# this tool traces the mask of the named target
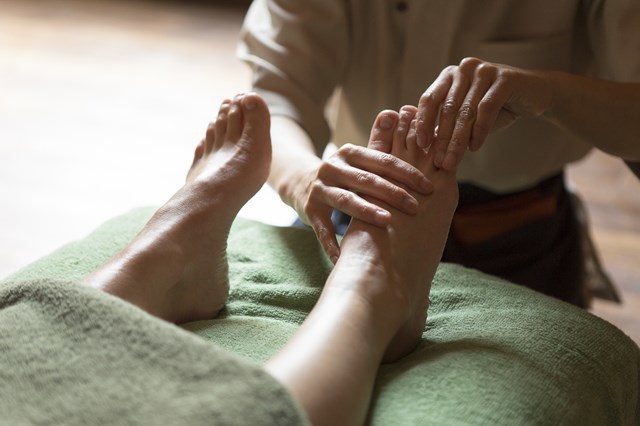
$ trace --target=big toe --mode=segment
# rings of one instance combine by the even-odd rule
[[[398,122],[398,113],[390,110],[386,110],[379,113],[372,127],[368,144],[368,148],[386,153],[390,153],[393,145],[393,134]]]
[[[249,93],[244,95],[241,101],[244,118],[244,123],[243,134],[251,140],[259,139],[256,136],[269,135],[270,129],[270,116],[268,106],[262,97],[255,93]]]

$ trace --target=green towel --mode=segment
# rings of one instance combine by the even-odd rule
[[[260,368],[173,325],[153,317],[127,303],[93,289],[73,283],[43,279],[1,285],[0,293],[0,425],[101,425],[105,424],[166,425],[296,425],[304,423],[296,405],[281,385]]]
[[[458,424],[512,425],[517,424],[640,425],[640,350],[626,335],[608,323],[580,309],[479,272],[442,263],[435,278],[431,295],[432,304],[422,341],[416,351],[397,363],[380,368],[368,423],[377,425]],[[254,366],[269,358],[288,340],[316,301],[330,268],[311,232],[303,229],[278,228],[239,219],[232,229],[229,244],[231,290],[228,305],[218,319],[191,323],[184,326],[191,334],[155,319],[115,299],[76,286],[37,281],[43,277],[73,281],[99,266],[135,235],[153,211],[145,208],[108,222],[84,240],[70,244],[12,276],[9,281],[25,281],[29,284],[10,284],[26,293],[23,306],[39,306],[34,312],[45,309],[47,303],[29,302],[32,294],[70,308],[81,301],[65,294],[55,299],[47,295],[68,288],[91,299],[101,309],[95,312],[90,303],[75,316],[54,315],[25,325],[14,331],[4,326],[6,316],[12,318],[11,308],[0,311],[3,337],[20,342],[20,334],[32,328],[43,341],[39,351],[24,343],[24,359],[31,359],[30,351],[48,354],[52,371],[59,357],[49,347],[47,336],[54,338],[51,347],[60,347],[61,333],[82,343],[87,333],[104,328],[112,331],[98,335],[144,333],[144,338],[153,341],[156,333],[160,342],[132,354],[99,385],[113,393],[132,391],[116,379],[131,361],[131,376],[138,374],[137,357],[147,357],[160,364],[180,351],[193,352],[189,360],[175,358],[174,368],[205,368],[198,365],[200,352],[226,356],[265,384],[263,392],[277,400],[273,415],[296,419],[296,407],[277,385]],[[154,399],[144,408],[159,416],[198,400],[199,374],[190,388],[192,376],[161,374],[150,367],[147,374],[133,381],[138,384],[152,379],[154,388],[167,381],[162,398],[179,397],[186,388],[190,389],[189,397],[170,405]],[[57,387],[57,375],[40,377],[39,372],[17,371],[10,392],[3,372],[0,412],[5,412],[5,394],[37,395],[49,380]],[[45,395],[11,402],[14,419],[27,410],[47,419],[47,411],[73,400],[72,388],[68,400],[45,404]],[[131,410],[132,396],[118,409],[117,404],[96,407],[95,418],[112,420]],[[247,391],[245,398],[236,398],[229,411],[240,410],[248,417],[259,396]],[[102,345],[100,354],[112,360],[132,348]],[[229,385],[232,392],[244,392],[243,377]],[[12,370],[15,361],[0,360],[0,371]],[[55,397],[61,400],[66,381],[62,381]],[[94,381],[90,371],[82,371],[87,383]],[[137,322],[119,321],[118,317],[135,317]],[[76,355],[76,359],[89,359],[97,354]],[[81,404],[87,417],[93,411]],[[60,371],[71,364],[63,362]],[[0,303],[8,305],[1,295]]]

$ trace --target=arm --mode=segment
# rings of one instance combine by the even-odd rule
[[[449,170],[456,168],[467,149],[476,150],[482,146],[490,132],[508,125],[520,117],[535,117],[548,120],[587,141],[599,149],[627,160],[636,161],[640,159],[640,83],[621,83],[584,77],[560,72],[529,71],[498,64],[489,63],[476,58],[465,58],[459,65],[446,68],[422,96],[419,102],[418,125],[419,144],[424,147],[434,144],[436,164]]]
[[[551,104],[544,114],[545,118],[590,143],[595,147],[626,160],[640,161],[640,83],[621,83],[582,77],[563,73],[547,73],[540,77],[547,80],[549,89],[553,95]]]
[[[579,55],[589,53],[590,70],[603,79],[590,78],[558,72],[528,71],[466,57],[458,66],[447,67],[420,99],[418,134],[420,145],[425,146],[435,142],[436,163],[450,169],[457,166],[467,148],[477,150],[484,142],[490,132],[503,127],[519,117],[537,117],[551,122],[602,150],[632,161],[640,160],[640,59],[640,48],[640,3],[636,0],[583,0],[576,5],[576,16],[579,20],[571,25],[585,43],[586,50]],[[438,113],[440,115],[438,133],[434,135]]]
[[[378,226],[386,226],[391,218],[389,212],[357,195],[353,191],[379,199],[408,214],[415,214],[418,202],[404,189],[379,176],[386,176],[424,194],[431,193],[432,185],[417,168],[387,153],[367,148],[346,145],[324,162],[315,153],[314,145],[305,131],[294,121],[287,117],[275,116],[272,120],[272,133],[273,155],[269,184],[277,191],[283,200],[297,211],[303,221],[311,226],[328,256],[335,262],[340,252],[331,221],[332,208],[338,209],[356,218]]]
[[[384,153],[350,145],[345,146],[324,162],[319,157],[330,139],[330,129],[323,113],[328,100],[338,84],[349,59],[348,6],[341,0],[254,0],[244,22],[238,54],[253,68],[253,89],[265,97],[270,108],[272,117],[273,161],[269,183],[279,194],[284,202],[293,207],[304,222],[312,226],[325,251],[334,262],[340,254],[331,219],[331,211],[335,208],[366,222],[383,226],[388,223],[389,213],[357,196],[356,192],[377,198],[408,214],[414,214],[418,202],[405,190],[380,177],[390,177],[419,192],[428,192],[432,189],[417,169]]]

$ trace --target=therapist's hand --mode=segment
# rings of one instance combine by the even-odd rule
[[[459,65],[446,67],[438,77],[421,96],[418,107],[417,124],[418,145],[423,148],[430,146],[435,150],[434,163],[439,167],[449,170],[456,169],[467,149],[474,151],[482,146],[490,132],[507,126],[520,117],[537,117],[543,114],[550,105],[552,96],[550,86],[545,82],[544,74],[487,62],[476,58],[464,58]]]
[[[359,194],[376,198],[407,214],[416,214],[418,206],[417,200],[395,182],[419,193],[430,194],[433,190],[433,185],[418,169],[388,153],[391,147],[386,147],[382,141],[392,140],[385,134],[393,134],[397,126],[409,126],[414,114],[400,114],[400,119],[395,111],[387,111],[378,117],[373,127],[368,148],[348,144],[343,146],[327,159],[299,176],[299,181],[295,184],[292,205],[304,222],[312,227],[325,252],[334,263],[337,259],[340,252],[331,218],[332,209],[337,209],[355,218],[377,226],[389,225],[391,217],[388,211],[365,200]]]

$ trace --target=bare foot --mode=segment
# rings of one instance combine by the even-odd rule
[[[262,98],[255,94],[247,94],[223,103],[216,121],[210,125],[205,138],[196,148],[194,159],[185,184],[167,203],[158,210],[135,239],[124,249],[97,271],[85,278],[84,282],[128,301],[157,316],[174,323],[213,318],[223,308],[228,296],[228,268],[226,256],[227,237],[232,223],[241,207],[260,189],[268,176],[271,159],[269,112]]]
[[[417,109],[404,106],[399,115],[392,111],[385,111],[379,114],[372,129],[370,146],[385,150],[421,170],[434,184],[434,192],[427,196],[411,192],[419,203],[419,210],[416,216],[406,215],[375,199],[369,200],[392,212],[392,223],[385,229],[354,220],[347,231],[342,242],[341,253],[336,269],[342,274],[351,274],[353,284],[358,274],[368,277],[363,294],[385,312],[387,322],[395,326],[395,333],[384,355],[384,362],[392,362],[411,352],[420,341],[426,321],[431,283],[442,255],[453,215],[458,199],[458,190],[455,173],[436,168],[433,163],[432,155],[419,148],[416,142],[415,129],[411,125]],[[382,129],[379,124],[381,120],[392,120],[398,124],[389,130]]]

